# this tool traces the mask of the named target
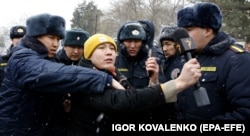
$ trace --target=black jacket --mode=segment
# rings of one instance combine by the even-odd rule
[[[126,122],[128,118],[126,118],[126,113],[132,113],[146,109],[165,103],[165,101],[160,85],[156,85],[156,86],[148,88],[140,89],[135,89],[131,88],[125,91],[123,90],[107,89],[104,93],[96,95],[83,95],[73,96],[72,101],[72,123],[70,128],[69,135],[105,135],[107,131],[111,131],[111,123],[122,121],[122,122]],[[94,68],[90,61],[82,59],[79,64],[80,65],[85,67]],[[113,78],[119,79],[119,77],[115,77]]]

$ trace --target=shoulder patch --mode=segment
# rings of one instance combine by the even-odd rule
[[[0,63],[1,68],[2,66],[6,66],[8,64],[6,63]]]
[[[118,71],[123,72],[128,72],[128,69],[126,68],[118,68]]]
[[[244,51],[245,50],[241,48],[236,45],[232,45],[228,48],[230,48],[230,50],[234,51],[236,53],[243,53]]]

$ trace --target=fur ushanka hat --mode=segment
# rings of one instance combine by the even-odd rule
[[[33,16],[27,19],[26,23],[27,29],[26,35],[30,37],[36,37],[49,34],[50,35],[54,35],[58,36],[62,39],[64,38],[65,34],[65,22],[64,18],[60,17],[61,16],[52,15],[45,13],[43,14],[41,14]]]
[[[119,37],[118,37],[121,41],[134,39],[138,40],[142,40],[142,41],[146,40],[146,33],[143,27],[140,23],[136,22],[130,22],[126,24],[125,24],[121,30],[120,33]]]
[[[197,3],[191,7],[186,7],[178,11],[177,16],[177,23],[179,27],[191,27],[196,26],[204,28],[210,28],[214,30],[216,33],[221,28],[222,22],[222,14],[220,9],[216,4],[208,2],[201,2]]]
[[[88,32],[83,30],[79,28],[73,28],[73,29],[66,31],[66,33],[65,37],[62,41],[62,46],[76,46],[83,47],[85,42],[89,37],[89,33]]]
[[[19,25],[17,26],[13,26],[10,30],[10,38],[12,39],[16,38],[20,38],[24,36],[26,32],[26,27],[24,26]]]

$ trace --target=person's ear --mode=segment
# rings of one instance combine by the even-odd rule
[[[210,28],[204,28],[204,29],[203,33],[205,37],[207,37],[213,34],[214,33],[212,29]]]

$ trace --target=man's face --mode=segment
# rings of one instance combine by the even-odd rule
[[[139,52],[142,45],[142,41],[140,40],[124,40],[123,43],[126,48],[126,49],[128,53],[131,57],[135,57],[138,53]]]
[[[117,56],[116,51],[114,45],[113,45],[109,43],[104,43],[99,45],[98,45],[96,49],[93,52],[90,58],[91,61],[94,66],[100,69],[109,69],[110,67],[114,67],[116,56]]]
[[[58,48],[59,48],[59,44],[60,38],[59,36],[49,35],[45,35],[38,37],[38,39],[42,44],[43,42],[43,45],[47,48],[48,52],[48,57],[52,58],[53,57],[55,56]]]
[[[175,55],[176,51],[175,46],[175,42],[168,40],[163,40],[162,43],[162,49],[165,57],[167,58],[171,56]]]
[[[13,46],[16,46],[22,37],[18,37],[20,38],[13,38],[12,41]]]
[[[69,46],[65,45],[64,48],[65,51],[68,58],[73,61],[77,61],[80,60],[80,59],[83,54],[83,46]]]
[[[206,33],[206,29],[198,27],[189,27],[185,29],[188,31],[188,32],[190,36],[194,41],[197,47],[197,51],[200,51],[206,46],[207,42]]]
[[[248,51],[250,51],[250,44],[246,43],[245,45],[245,49]]]

